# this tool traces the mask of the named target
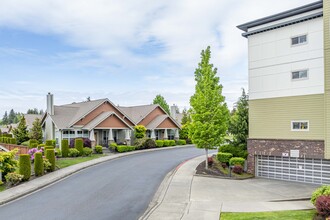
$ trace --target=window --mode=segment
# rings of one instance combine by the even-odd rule
[[[292,37],[291,40],[291,45],[297,45],[307,43],[307,35],[300,35],[302,36]]]
[[[291,124],[291,130],[294,131],[309,131],[309,121],[292,121]]]
[[[298,71],[293,71],[292,74],[292,80],[305,79],[309,78],[308,77],[308,70],[302,70]]]

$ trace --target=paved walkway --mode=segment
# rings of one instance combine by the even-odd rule
[[[160,220],[176,220],[181,219],[186,220],[195,219],[201,220],[205,219],[210,220],[219,220],[220,212],[253,212],[283,210],[292,210],[309,209],[313,208],[308,199],[313,191],[319,186],[316,185],[282,181],[263,179],[258,178],[243,180],[235,180],[196,176],[194,175],[195,169],[199,163],[203,161],[204,155],[181,164],[177,169],[166,177],[150,205],[150,209],[139,219]]]

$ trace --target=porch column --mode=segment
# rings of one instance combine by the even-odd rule
[[[127,145],[131,145],[130,131],[131,130],[127,129],[125,131],[125,137],[126,143]]]
[[[108,137],[108,145],[110,146],[111,143],[114,142],[113,133],[112,129],[110,127]]]
[[[168,139],[168,134],[167,129],[164,129],[164,135],[163,139],[166,140]]]
[[[94,149],[96,142],[95,144],[95,140],[94,129],[90,131],[90,137],[89,138],[91,141],[92,148]]]
[[[177,140],[179,139],[179,129],[174,129],[175,134],[174,139]]]
[[[156,139],[155,132],[153,128],[151,131],[151,134],[150,138],[154,140]]]

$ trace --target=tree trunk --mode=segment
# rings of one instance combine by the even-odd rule
[[[205,148],[206,159],[205,164],[205,169],[208,169],[208,150],[209,149]]]

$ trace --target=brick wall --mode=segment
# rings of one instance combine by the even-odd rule
[[[18,149],[18,154],[27,154],[29,149],[28,147],[19,145],[7,144],[0,143],[0,145],[4,147],[10,151],[16,148]]]
[[[247,144],[247,149],[249,154],[248,157],[248,172],[255,174],[255,155],[281,156],[282,156],[282,153],[287,153],[290,157],[290,150],[299,150],[299,157],[313,158],[322,159],[324,158],[324,140],[293,140],[271,139],[248,139]]]

